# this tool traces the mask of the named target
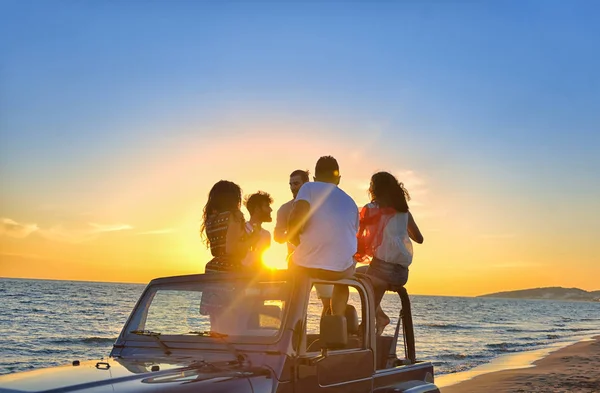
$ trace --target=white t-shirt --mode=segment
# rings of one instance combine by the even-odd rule
[[[303,184],[296,197],[296,201],[305,200],[310,204],[309,216],[300,235],[300,242],[293,254],[293,262],[300,266],[335,271],[344,271],[354,264],[353,256],[357,250],[357,237],[359,216],[357,206],[351,197],[334,184],[316,181]]]
[[[401,265],[407,267],[411,264],[413,256],[413,250],[412,243],[408,234],[407,226],[408,224],[408,213],[402,213],[398,212],[389,220],[384,229],[381,243],[374,253],[375,257],[387,262]]]

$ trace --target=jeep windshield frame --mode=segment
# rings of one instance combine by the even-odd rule
[[[153,347],[157,346],[157,338],[171,350],[195,348],[207,343],[224,345],[237,344],[273,344],[279,341],[285,328],[294,286],[293,278],[284,271],[271,271],[261,274],[250,275],[246,274],[224,273],[170,277],[153,280],[147,287],[138,301],[117,341],[116,346],[132,346]],[[140,334],[140,332],[150,332],[153,334]]]

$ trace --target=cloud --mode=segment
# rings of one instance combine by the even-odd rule
[[[40,229],[39,234],[46,239],[59,242],[72,243],[81,243],[97,237],[97,233],[87,228],[75,228],[66,226],[63,224],[58,224],[46,229]]]
[[[105,233],[129,230],[133,229],[133,226],[121,223],[115,224],[104,224],[93,222],[82,224],[71,223],[67,224],[58,224],[44,229],[36,224],[30,224],[20,223],[8,218],[0,218],[0,236],[6,236],[16,238],[25,238],[34,232],[47,239],[61,242],[78,243],[93,239],[99,235]]]
[[[429,190],[426,187],[426,183],[424,179],[411,170],[398,170],[393,173],[399,181],[403,183],[405,187],[408,191],[411,196],[427,194]]]
[[[27,224],[19,223],[11,219],[7,218],[0,218],[0,235],[2,235],[17,238],[24,238],[28,236],[32,233],[39,230],[38,224]]]
[[[107,233],[130,230],[134,228],[133,226],[126,224],[119,223],[117,224],[104,224],[92,222],[84,224],[59,224],[46,229],[40,229],[40,234],[46,238],[55,241],[71,243],[79,243],[92,240],[103,234]]]
[[[174,229],[170,228],[166,228],[162,229],[152,230],[140,232],[136,233],[136,235],[157,235],[170,233],[174,232]]]
[[[427,205],[427,195],[429,191],[426,185],[426,181],[412,170],[396,170],[394,171],[388,171],[391,173],[401,182],[407,190],[411,198],[409,205],[411,207],[420,207],[419,211],[423,212],[422,206],[423,207]],[[352,194],[357,202],[364,200],[369,199],[368,191],[370,184],[371,173],[366,177],[359,179],[353,178],[349,184],[352,189],[358,191]]]
[[[100,233],[103,232],[109,232],[127,230],[133,229],[133,227],[129,225],[125,224],[100,224],[91,222],[87,224],[92,227],[94,232]]]

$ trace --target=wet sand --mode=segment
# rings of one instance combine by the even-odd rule
[[[518,392],[527,393],[532,392],[567,393],[600,393],[600,335],[590,340],[576,343],[550,353],[545,357],[533,362],[533,366],[493,372],[476,376],[472,379],[453,385],[441,388],[442,393],[501,392]]]

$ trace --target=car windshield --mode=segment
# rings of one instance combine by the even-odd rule
[[[281,329],[285,308],[288,303],[289,292],[289,283],[284,281],[261,282],[237,280],[225,280],[221,281],[157,285],[150,289],[137,309],[137,316],[128,329],[128,333],[157,336],[176,335],[207,337],[218,339],[229,337],[233,338],[276,337]]]

